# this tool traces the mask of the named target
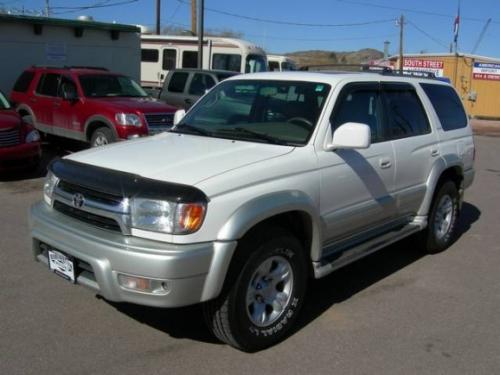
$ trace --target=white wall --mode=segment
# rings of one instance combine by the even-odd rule
[[[78,38],[74,36],[74,31],[72,27],[66,27],[43,25],[42,35],[34,35],[33,25],[18,23],[0,23],[0,88],[4,93],[9,94],[16,79],[24,69],[32,65],[40,65],[61,66],[68,65],[105,67],[112,71],[125,74],[140,82],[140,34],[120,31],[118,40],[112,40],[109,31],[101,30],[84,29],[82,37]]]

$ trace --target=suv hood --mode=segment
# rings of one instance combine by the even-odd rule
[[[175,113],[176,108],[165,103],[149,97],[144,98],[134,97],[102,97],[98,98],[86,98],[86,101],[95,105],[100,105],[119,111],[127,111],[132,112],[138,111],[144,113]]]
[[[135,174],[148,178],[193,186],[207,179],[234,169],[283,155],[292,151],[294,147],[249,142],[174,133],[163,133],[156,136],[130,141],[117,143],[103,147],[83,151],[67,156],[68,159],[106,168]]]

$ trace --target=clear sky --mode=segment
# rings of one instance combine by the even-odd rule
[[[447,52],[453,37],[453,24],[457,11],[459,0],[305,0],[258,0],[246,1],[224,0],[205,0],[205,27],[212,29],[227,29],[243,33],[245,39],[264,47],[268,52],[281,53],[303,50],[319,49],[341,51],[349,51],[367,47],[383,50],[383,41],[391,41],[390,54],[398,53],[399,33],[395,20],[403,13],[408,21],[405,25],[404,53],[437,52]],[[54,16],[65,18],[73,18],[83,14],[92,16],[97,21],[147,25],[154,28],[156,0],[48,0]],[[461,18],[459,40],[459,51],[470,53],[474,47],[488,18],[492,20],[475,54],[500,58],[500,0],[461,0]],[[190,0],[162,0],[162,25],[172,25],[190,28]],[[0,6],[30,10],[43,10],[46,0],[0,0]],[[118,2],[122,5],[81,10],[63,8],[94,5],[107,5]],[[341,24],[349,26],[332,26]]]

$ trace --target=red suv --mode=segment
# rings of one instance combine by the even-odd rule
[[[149,97],[145,91],[132,79],[123,75],[109,72],[105,69],[85,67],[66,67],[62,68],[46,67],[31,67],[23,72],[16,82],[11,95],[11,99],[20,115],[27,121],[31,122],[41,132],[88,142],[92,147],[156,133],[169,129],[173,123],[173,116],[176,109]]]
[[[18,113],[13,110],[3,94],[0,91],[0,171],[22,168],[29,168],[37,166],[41,156],[40,139],[39,133],[30,125],[23,123]]]

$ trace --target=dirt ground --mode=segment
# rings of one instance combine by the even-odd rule
[[[500,121],[484,120],[475,119],[471,119],[470,122],[473,129],[474,134],[479,135],[496,136],[500,136]]]

